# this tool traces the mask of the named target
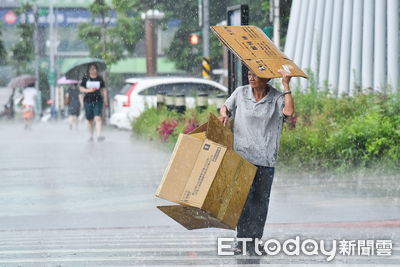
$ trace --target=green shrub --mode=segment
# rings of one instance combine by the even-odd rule
[[[297,124],[294,130],[284,127],[281,140],[278,163],[281,167],[288,166],[319,170],[335,169],[346,170],[356,167],[380,167],[400,170],[400,103],[395,96],[376,94],[362,94],[352,97],[346,97],[334,98],[322,93],[314,92],[306,93],[296,93],[295,98]]]
[[[281,138],[278,165],[281,168],[313,170],[329,170],[344,171],[358,167],[374,168],[378,167],[395,170],[400,170],[400,104],[398,96],[378,94],[359,94],[353,97],[332,97],[325,91],[320,91],[311,87],[306,93],[295,92],[294,97],[297,120],[296,127],[291,130],[285,122]],[[200,125],[207,121],[209,112],[217,114],[215,105],[208,107],[205,111],[199,112],[194,109],[188,109],[183,115],[168,111],[164,108],[159,110],[154,108],[147,109],[132,125],[133,131],[137,134],[153,140],[161,140],[159,132],[163,122],[168,123],[175,119],[176,126],[163,142],[171,150],[174,146],[178,135],[194,123]]]
[[[132,129],[135,134],[142,137],[147,138],[150,140],[155,140],[160,141],[165,144],[168,149],[172,149],[174,146],[180,133],[182,133],[191,125],[196,125],[196,127],[208,121],[208,117],[210,112],[218,116],[217,112],[216,105],[209,105],[204,111],[200,112],[196,109],[187,109],[184,114],[179,114],[174,111],[168,111],[165,107],[161,109],[153,108],[147,108],[132,124]],[[164,126],[174,120],[177,122],[175,129],[171,132],[166,133],[166,130],[162,130],[164,121]]]

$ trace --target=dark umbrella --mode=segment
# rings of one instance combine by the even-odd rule
[[[103,60],[95,58],[83,58],[74,62],[67,70],[65,74],[66,79],[76,80],[80,80],[85,73],[87,73],[88,64],[89,65],[94,63],[96,64],[98,68],[98,72],[102,72],[102,71],[106,70],[106,64]]]
[[[36,79],[34,76],[24,74],[26,75],[21,75],[14,78],[10,81],[7,87],[12,88],[24,88],[27,86],[35,83]]]

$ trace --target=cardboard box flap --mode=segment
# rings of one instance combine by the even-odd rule
[[[214,218],[207,212],[197,208],[178,205],[173,205],[169,206],[158,206],[159,209],[184,227],[189,230],[197,229],[214,227],[219,228],[230,229],[234,230],[235,229],[228,226]]]
[[[188,135],[180,134],[176,143],[175,147],[168,165],[164,173],[164,175],[156,193],[156,196],[164,199],[178,203],[186,185],[188,179],[192,171],[194,165],[197,159],[198,153],[200,152],[203,142],[204,141],[194,137]]]
[[[193,135],[203,133],[201,132],[206,132],[206,138],[212,140],[212,141],[223,145],[229,148],[229,149],[233,149],[233,134],[231,130],[227,127],[225,127],[213,113],[210,113],[209,116],[208,122],[201,125],[197,128],[190,132],[189,135]]]
[[[227,149],[226,147],[212,141],[206,138],[203,143],[202,147],[198,155],[192,171],[189,177],[182,195],[179,204],[188,205],[194,207],[201,208],[206,198],[209,191],[211,185],[215,177]]]
[[[210,113],[208,122],[206,135],[208,139],[209,139],[215,142],[223,145],[229,148],[229,149],[233,149],[233,134],[231,130],[227,127],[224,126],[214,114]]]
[[[190,135],[199,133],[204,132],[208,131],[207,130],[207,127],[208,123],[209,122],[205,123],[196,128],[188,134]]]
[[[281,68],[282,68],[290,72],[292,77],[293,76],[308,78],[308,76],[291,60],[274,45],[274,44],[262,30],[255,26],[212,26],[211,29],[221,42],[223,44],[233,53],[242,60],[245,65],[255,73],[258,77],[267,78],[278,78],[283,76],[277,72]]]

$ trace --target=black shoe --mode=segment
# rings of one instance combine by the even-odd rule
[[[253,248],[251,244],[247,244],[246,248],[246,252],[245,255],[243,253],[243,248],[240,246],[236,245],[233,249],[234,255],[238,255],[247,256],[258,256],[258,255],[255,251],[254,246]]]
[[[234,245],[233,249],[234,255],[243,255],[243,247],[240,245],[239,244],[237,241]]]
[[[105,137],[104,136],[100,136],[97,138],[97,142],[101,142],[105,140]]]

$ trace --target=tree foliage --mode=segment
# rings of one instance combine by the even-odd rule
[[[201,71],[201,62],[203,51],[203,43],[200,39],[198,53],[192,53],[192,46],[189,40],[191,33],[203,30],[199,27],[198,1],[165,1],[157,0],[148,2],[138,1],[126,1],[123,2],[135,2],[129,6],[143,12],[148,9],[152,9],[156,8],[165,13],[164,23],[170,19],[180,19],[180,25],[169,48],[165,51],[168,58],[176,63],[177,68],[200,75]],[[247,4],[249,7],[249,24],[261,27],[271,26],[269,19],[269,0],[209,0],[209,16],[210,26],[218,24],[226,19],[226,12],[228,7],[240,4]],[[211,68],[221,68],[223,60],[222,46],[216,37],[210,32],[210,48]],[[281,18],[281,43],[284,43],[291,4],[292,0],[282,0],[280,10]]]
[[[0,64],[3,65],[7,62],[7,52],[3,42],[1,38],[0,41]],[[0,39],[2,36],[2,26],[3,26],[1,22],[0,24]]]
[[[26,71],[29,63],[31,62],[34,56],[34,44],[33,39],[34,29],[34,25],[29,23],[26,21],[17,25],[17,31],[21,39],[11,47],[12,55],[12,60],[18,75],[22,71]],[[26,14],[32,10],[32,6],[28,3],[23,5],[15,11],[17,15]]]
[[[124,52],[133,53],[135,47],[138,41],[144,37],[144,24],[140,14],[145,12],[150,9],[157,9],[164,13],[165,17],[160,22],[160,27],[167,28],[167,22],[171,19],[177,19],[181,22],[170,46],[165,52],[166,56],[176,64],[177,68],[200,75],[201,71],[201,62],[203,51],[201,36],[197,53],[193,53],[189,38],[192,32],[202,32],[199,23],[199,14],[198,1],[176,1],[154,0],[149,1],[131,0],[113,0],[112,7],[108,7],[103,0],[97,0],[89,7],[94,17],[112,10],[117,11],[118,17],[118,21],[116,27],[107,27],[107,55],[101,57],[109,63],[113,63],[124,57]],[[249,24],[261,27],[271,26],[269,19],[269,0],[209,0],[209,17],[210,25],[216,25],[226,19],[226,13],[227,7],[239,4],[247,4],[249,7]],[[88,24],[81,24],[79,30],[79,38],[87,42],[92,56],[99,57],[101,54],[101,27]],[[210,48],[211,68],[221,68],[223,60],[222,46],[214,35],[210,32]],[[292,0],[282,0],[280,9],[281,19],[281,43],[284,44],[287,26],[290,10]]]
[[[138,16],[132,16],[132,12],[127,7],[130,1],[120,0],[114,0],[112,6],[110,6],[103,0],[96,0],[89,6],[89,10],[92,14],[92,20],[98,17],[106,19],[104,18],[111,16],[111,12],[117,12],[117,22],[115,26],[110,27],[106,21],[100,26],[92,25],[92,23],[83,23],[79,25],[78,38],[87,43],[91,57],[103,58],[108,66],[126,57],[126,54],[132,54],[137,43],[143,35],[144,31],[142,22]]]

